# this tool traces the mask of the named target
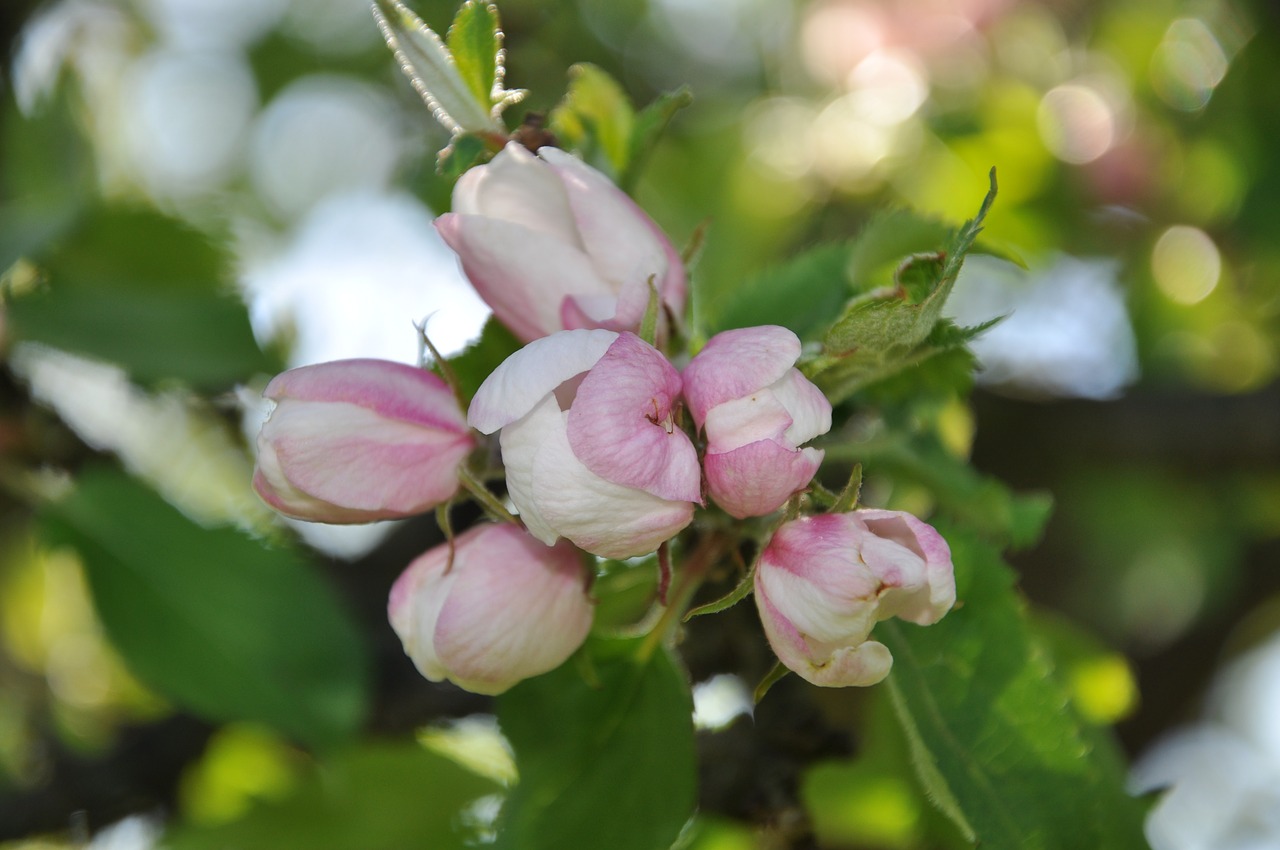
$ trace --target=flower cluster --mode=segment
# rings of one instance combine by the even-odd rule
[[[933,623],[952,607],[955,591],[947,545],[931,527],[904,513],[875,509],[797,517],[798,502],[822,464],[824,451],[806,444],[831,430],[833,406],[796,367],[802,351],[795,333],[773,325],[718,333],[679,370],[665,352],[681,339],[687,280],[678,254],[657,226],[606,177],[562,150],[544,147],[536,155],[513,143],[457,182],[452,212],[437,219],[437,227],[496,316],[525,344],[487,377],[464,413],[455,388],[429,370],[370,359],[305,366],[275,377],[264,393],[275,405],[259,434],[255,488],[269,505],[291,517],[330,523],[355,523],[417,514],[452,500],[464,487],[488,506],[500,522],[480,524],[413,561],[391,590],[388,619],[422,674],[482,693],[497,693],[564,662],[586,638],[592,623],[589,558],[626,559],[655,551],[689,527],[709,501],[734,520],[769,516],[789,505],[788,517],[760,547],[753,588],[766,635],[782,663],[817,685],[870,685],[889,673],[889,650],[869,637],[875,623],[893,615],[918,624]],[[466,465],[481,437],[497,434],[512,518]],[[737,546],[763,526],[722,519],[713,526],[738,528]]]

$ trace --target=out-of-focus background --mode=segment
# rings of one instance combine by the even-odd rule
[[[959,222],[974,213],[993,165],[1001,188],[984,237],[1026,265],[971,258],[948,308],[966,324],[1010,314],[974,345],[983,366],[972,407],[951,410],[955,440],[970,444],[975,465],[1020,489],[1052,491],[1057,505],[1043,542],[1014,556],[1024,590],[1043,616],[1079,623],[1119,656],[1083,672],[1081,683],[1134,760],[1134,790],[1176,785],[1157,807],[1148,831],[1156,849],[1280,847],[1280,116],[1280,21],[1275,5],[1254,0],[814,0],[505,0],[509,85],[533,91],[524,108],[547,111],[563,93],[571,62],[593,62],[617,77],[638,104],[687,83],[695,95],[648,162],[636,195],[679,246],[707,223],[697,274],[716,292],[804,247],[853,235],[875,210],[898,204]],[[102,823],[76,822],[77,801],[109,799],[116,815],[166,810],[196,822],[221,822],[299,782],[301,754],[260,726],[208,727],[177,714],[126,671],[100,626],[77,558],[35,543],[29,504],[99,452],[111,452],[189,517],[278,535],[247,485],[251,462],[232,423],[276,368],[354,355],[417,359],[416,321],[431,313],[431,337],[448,353],[476,335],[486,315],[429,223],[448,204],[449,184],[433,168],[446,137],[395,67],[362,0],[7,0],[0,14],[5,90],[0,108],[0,272],[6,292],[20,300],[55,275],[73,282],[58,299],[0,314],[0,512],[0,839],[28,849],[88,838]],[[404,530],[378,526],[353,530],[299,528],[352,598],[363,599],[351,567],[390,534],[390,564],[415,554]],[[869,835],[854,817],[817,825],[822,846],[914,847],[918,833],[890,824]],[[161,291],[186,305],[159,335],[130,333],[129,320]],[[153,821],[138,820],[94,838],[94,847],[148,847]],[[453,2],[413,3],[427,23],[445,28]],[[374,656],[403,662],[384,633]]]

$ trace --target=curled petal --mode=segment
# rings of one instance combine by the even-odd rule
[[[786,445],[799,446],[828,432],[832,425],[832,406],[821,390],[801,374],[798,370],[792,368],[769,388],[777,399],[791,415],[792,421],[783,434]]]
[[[926,626],[936,622],[955,605],[956,589],[950,550],[944,538],[931,526],[906,512],[871,509],[863,509],[855,513],[877,537],[897,543],[923,559],[925,567],[924,591],[916,594],[910,602],[901,604],[896,615],[911,622]]]
[[[763,440],[780,441],[793,422],[793,417],[780,400],[770,389],[761,389],[740,398],[733,399],[717,405],[706,414],[704,425],[709,452],[724,453]]]
[[[618,337],[617,333],[604,330],[573,330],[560,332],[533,341],[506,359],[482,384],[473,398],[468,413],[468,422],[481,433],[490,434],[523,417],[564,382],[592,368],[601,358]]]
[[[683,431],[675,427],[671,417],[681,389],[679,374],[658,351],[630,333],[623,333],[581,382],[568,416],[568,440],[576,458],[592,472],[609,481],[635,488],[665,499],[700,501],[700,478],[696,449]]]
[[[265,388],[263,396],[278,403],[288,400],[316,402],[341,402],[355,405],[382,417],[445,431],[466,432],[466,424],[447,384],[437,375],[427,370],[395,362],[373,359],[353,359],[300,367],[278,374]]]
[[[565,417],[553,395],[547,395],[526,416],[502,429],[500,440],[508,493],[528,531],[548,546],[561,536],[544,517],[534,494],[534,466],[539,449],[558,431],[563,432],[565,428]]]

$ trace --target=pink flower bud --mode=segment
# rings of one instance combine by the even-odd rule
[[[432,682],[448,679],[468,691],[485,694],[499,694],[522,680],[557,668],[583,643],[591,627],[594,608],[586,593],[587,574],[580,553],[566,542],[549,548],[513,524],[482,524],[455,538],[453,562],[450,568],[448,544],[437,546],[413,561],[391,588],[388,606],[389,621],[420,672]]]
[[[788,522],[777,531],[761,556],[754,583],[757,607],[770,644],[783,664],[813,684],[834,687],[871,685],[885,678],[893,662],[887,646],[867,639],[876,622],[895,616],[924,626],[938,621],[955,603],[955,584],[949,548],[943,538],[931,527],[905,512],[867,509],[845,514],[818,515]]]
[[[500,441],[510,497],[530,533],[549,545],[563,535],[585,550],[604,557],[623,558],[651,552],[691,522],[694,503],[701,500],[697,452],[689,439],[672,421],[681,390],[680,376],[662,354],[632,334],[602,330],[571,330],[536,340],[508,358],[478,389],[467,415],[472,426],[486,435],[501,429]]]
[[[276,403],[259,433],[254,487],[267,504],[289,517],[329,523],[360,523],[421,513],[449,499],[459,489],[458,468],[476,443],[448,386],[436,375],[426,370],[388,361],[357,359],[306,366],[280,374],[269,383],[263,395]]]
[[[729,330],[713,337],[683,371],[684,395],[697,426],[705,431],[707,445],[704,460],[708,492],[716,503],[735,518],[765,515],[779,508],[792,494],[806,487],[820,466],[824,452],[799,446],[830,430],[832,407],[820,390],[793,367],[801,352],[800,340],[789,330],[775,325]]]
[[[439,217],[435,225],[446,243],[458,254],[466,276],[498,317],[517,337],[527,342],[563,329],[606,328],[620,331],[638,329],[648,303],[650,277],[667,308],[677,317],[683,314],[687,285],[682,262],[668,239],[640,208],[602,174],[560,149],[545,147],[535,156],[518,143],[511,143],[488,164],[470,169],[454,186],[453,212]]]

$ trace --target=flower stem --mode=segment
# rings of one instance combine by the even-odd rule
[[[459,468],[459,480],[461,484],[480,504],[490,516],[499,521],[517,523],[517,518],[509,512],[503,504],[475,475],[469,468],[464,465]]]
[[[669,633],[681,620],[698,587],[727,547],[728,539],[717,531],[702,536],[695,547],[679,566],[677,579],[669,597],[671,601],[652,630],[646,636],[637,651],[637,659],[642,662],[647,661],[667,637]]]

